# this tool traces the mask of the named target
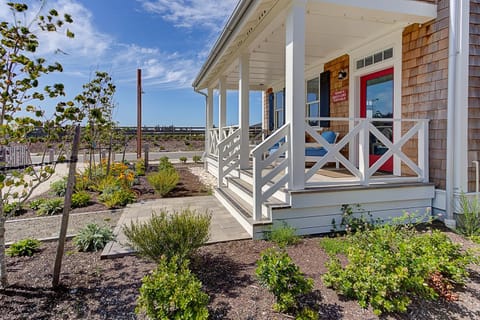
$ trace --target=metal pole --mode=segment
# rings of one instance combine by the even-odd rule
[[[141,75],[141,69],[137,69],[137,159],[141,158],[142,148],[142,99],[141,94],[142,96]]]

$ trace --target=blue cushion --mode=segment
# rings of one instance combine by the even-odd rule
[[[321,134],[321,135],[329,144],[333,144],[335,141],[336,137],[336,133],[332,131],[326,131]]]
[[[305,156],[317,156],[324,157],[327,152],[327,150],[322,147],[318,148],[315,148],[309,147],[305,149]]]

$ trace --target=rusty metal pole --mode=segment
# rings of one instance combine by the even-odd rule
[[[142,98],[141,73],[141,69],[137,69],[137,159],[141,158],[142,154]]]

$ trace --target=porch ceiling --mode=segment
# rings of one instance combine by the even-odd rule
[[[411,23],[423,23],[434,18],[436,14],[436,5],[431,4],[420,1],[400,0],[311,0],[307,2],[306,19],[306,54],[305,58],[306,68],[321,64],[336,56],[346,53],[367,42],[391,31],[400,29]],[[212,52],[220,50],[215,57],[211,55],[200,72],[193,85],[197,89],[203,89],[209,87],[215,87],[220,76],[224,74],[227,78],[227,87],[234,89],[238,88],[239,73],[238,54],[243,51],[250,52],[250,88],[255,89],[265,89],[272,83],[283,81],[285,64],[285,23],[287,11],[291,1],[287,0],[278,0],[248,1],[240,1],[239,6],[249,1],[250,9],[244,13],[241,22],[238,27],[232,30],[232,35],[224,44],[222,48],[218,48],[218,41]],[[227,25],[225,31],[231,26]]]

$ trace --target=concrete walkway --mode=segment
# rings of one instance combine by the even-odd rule
[[[196,197],[188,197],[161,199],[130,205],[124,209],[115,229],[116,241],[108,243],[102,254],[102,258],[111,258],[125,255],[133,253],[133,249],[126,245],[126,239],[122,231],[122,226],[126,224],[129,225],[131,221],[138,221],[143,222],[149,219],[153,212],[159,212],[164,209],[170,212],[181,210],[183,208],[189,208],[198,212],[203,213],[207,211],[211,213],[212,217],[210,231],[210,239],[207,243],[213,243],[245,239],[251,239],[251,237],[235,219],[227,211],[214,196],[200,196]]]

